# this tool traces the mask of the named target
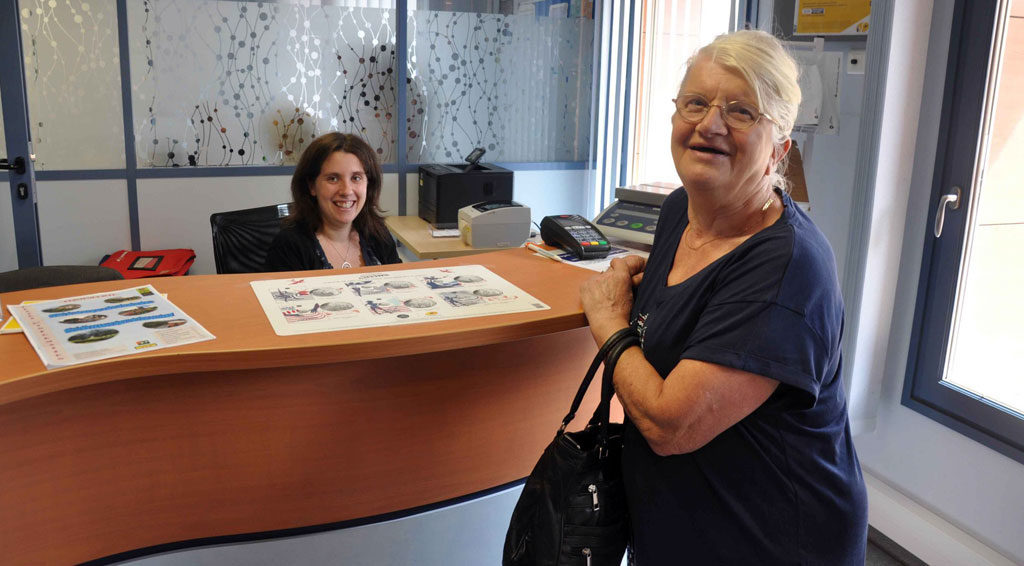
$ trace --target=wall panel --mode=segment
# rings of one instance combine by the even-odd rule
[[[18,262],[14,228],[12,205],[10,197],[9,184],[6,172],[0,175],[0,186],[6,190],[0,191],[0,272],[18,269]],[[3,149],[3,137],[0,135],[0,149]],[[6,156],[6,152],[0,155]]]
[[[197,257],[190,274],[211,274],[216,272],[213,254],[209,216],[214,213],[281,203],[290,201],[289,176],[260,176],[252,177],[184,178],[178,179],[139,179],[138,184],[140,243],[142,249],[193,248]]]
[[[44,265],[97,265],[105,255],[118,250],[131,248],[131,242],[126,182],[122,179],[98,180],[37,181],[38,213],[41,245]]]

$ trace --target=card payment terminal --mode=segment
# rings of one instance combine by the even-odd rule
[[[544,217],[540,225],[542,239],[548,245],[560,247],[569,251],[579,259],[586,260],[606,257],[610,251],[611,247],[601,232],[582,216],[564,214]]]

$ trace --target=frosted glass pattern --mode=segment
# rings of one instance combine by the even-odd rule
[[[31,136],[37,158],[35,165],[36,170],[95,169],[124,168],[125,162],[122,98],[115,0],[95,0],[88,2],[73,0],[20,0],[20,20],[25,61],[26,94],[28,103]]]
[[[589,153],[590,118],[594,25],[593,19],[513,14],[417,10],[409,15],[408,114],[406,129],[409,162],[459,162],[476,146],[487,150],[485,161],[521,162],[586,160]]]
[[[144,0],[128,2],[134,113],[138,163],[143,167],[293,164],[307,144],[319,134],[335,130],[360,134],[376,149],[382,162],[395,161],[395,9],[346,6],[367,2],[290,3],[178,0]]]

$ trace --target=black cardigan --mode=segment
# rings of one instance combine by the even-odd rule
[[[265,263],[265,271],[269,272],[326,269],[331,268],[314,233],[297,226],[284,226],[270,245]],[[401,263],[394,240],[388,237],[386,241],[375,240],[360,233],[360,243],[361,253],[366,265],[376,265]]]

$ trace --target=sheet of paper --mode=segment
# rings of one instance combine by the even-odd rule
[[[153,289],[151,284],[130,289],[17,305],[8,307],[44,364],[48,369],[207,340],[215,338],[206,329]]]
[[[613,259],[627,255],[639,255],[645,258],[650,254],[645,251],[612,245],[609,254],[604,258],[585,260],[580,260],[570,252],[566,251],[556,251],[557,255],[566,263],[572,265],[599,272],[605,271],[609,266]]]
[[[460,231],[456,227],[451,229],[430,229],[431,236],[435,238],[454,238],[460,236]]]
[[[5,334],[17,334],[24,333],[16,318],[12,316],[5,320],[2,326],[0,326],[0,335]],[[24,305],[28,305],[43,302],[38,300],[26,300],[19,304]],[[166,298],[167,294],[161,294],[162,297]]]
[[[0,334],[9,334],[22,333],[23,331],[16,318],[12,316],[6,319],[0,329]],[[25,305],[41,302],[39,301],[24,301],[20,304]]]
[[[795,126],[798,131],[806,131],[821,134],[837,135],[839,131],[840,79],[840,69],[842,62],[842,52],[821,52],[792,49],[790,52],[801,68],[799,81],[803,95]]]
[[[479,264],[453,267],[352,274],[340,273],[317,277],[252,281],[251,285],[276,334],[283,336],[308,333],[423,322],[548,309],[546,305]]]

